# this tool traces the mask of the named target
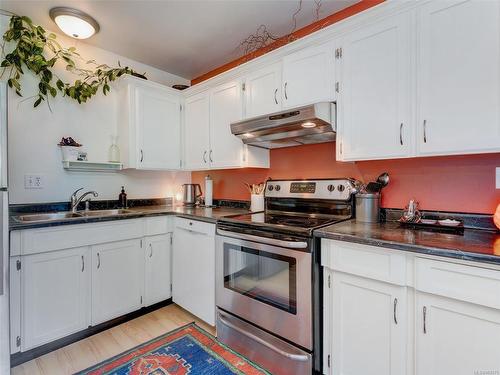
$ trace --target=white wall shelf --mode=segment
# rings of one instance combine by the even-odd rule
[[[100,162],[78,161],[63,161],[63,168],[69,171],[95,172],[114,172],[119,171],[123,169],[123,164],[114,162]]]

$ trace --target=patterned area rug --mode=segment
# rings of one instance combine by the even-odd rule
[[[91,367],[78,373],[77,375],[95,375],[99,374],[114,375],[178,375],[182,374],[203,375],[228,375],[233,374],[256,375],[270,375],[267,371],[230,349],[207,332],[193,323],[186,325]]]

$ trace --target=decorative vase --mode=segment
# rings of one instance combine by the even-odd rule
[[[76,161],[78,160],[78,156],[81,149],[81,147],[73,146],[60,146],[62,154],[62,157],[63,161]]]
[[[111,136],[111,145],[109,148],[109,162],[120,162],[120,150],[117,144],[118,140],[118,136]]]

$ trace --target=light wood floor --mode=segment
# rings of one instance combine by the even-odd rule
[[[20,365],[12,369],[12,375],[55,375],[72,374],[120,353],[147,341],[193,321],[210,333],[215,334],[215,328],[208,325],[176,305],[172,304],[150,313],[62,348]]]

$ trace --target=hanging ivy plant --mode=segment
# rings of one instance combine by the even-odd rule
[[[75,100],[79,103],[84,103],[100,90],[106,95],[110,90],[109,83],[126,74],[137,76],[146,79],[144,75],[139,74],[128,67],[123,67],[113,68],[105,64],[97,64],[94,60],[84,61],[76,51],[76,47],[63,48],[56,39],[56,34],[48,33],[40,26],[34,25],[30,18],[25,16],[11,15],[8,31],[3,34],[2,59],[0,66],[3,70],[1,75],[8,74],[8,86],[15,90],[16,94],[22,97],[22,89],[20,80],[26,68],[38,78],[38,93],[33,96],[35,108],[44,101],[49,102],[49,97],[56,97],[59,91],[63,95]],[[66,66],[66,70],[80,77],[73,83],[66,83],[54,73],[54,65],[61,60]],[[4,53],[6,43],[15,43],[14,49],[8,53]],[[87,69],[77,66],[76,61],[83,61]]]

